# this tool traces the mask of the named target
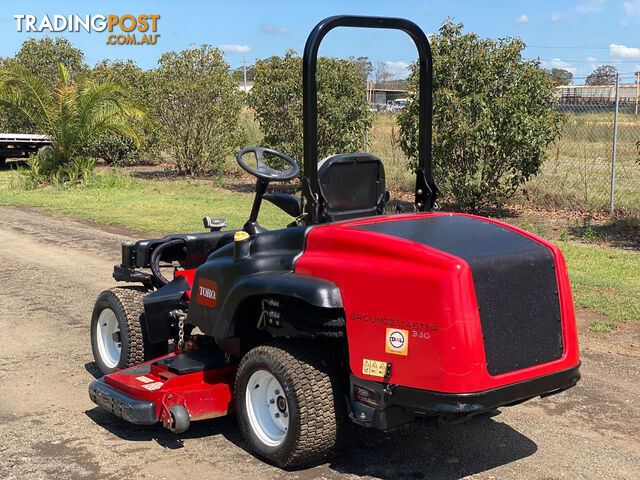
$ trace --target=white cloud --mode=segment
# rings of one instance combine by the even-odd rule
[[[515,19],[516,24],[517,23],[527,23],[530,21],[529,17],[525,14],[524,13]]]
[[[246,53],[250,52],[250,47],[247,45],[220,45],[220,49],[221,49],[227,53]]]
[[[587,56],[585,59],[586,61],[591,62],[597,62],[597,59],[595,57],[591,56]]]
[[[640,0],[632,0],[623,3],[623,7],[625,12],[627,16],[640,16]]]
[[[564,61],[559,58],[555,58],[549,61],[544,61],[540,64],[545,68],[551,69],[552,68],[557,68],[566,70],[574,74],[577,73],[577,68],[570,63]]]
[[[555,22],[561,19],[560,15],[556,13],[552,13],[550,17],[552,22]]]
[[[288,27],[274,25],[270,24],[264,24],[262,27],[262,31],[266,33],[274,34],[281,33],[286,33],[288,29],[286,28]]]
[[[398,78],[403,78],[407,77],[408,73],[409,64],[405,62],[401,61],[384,61],[385,65],[390,74],[395,78],[400,77]]]
[[[628,47],[624,45],[618,45],[611,43],[610,46],[610,55],[615,57],[626,58],[640,58],[640,48],[634,47]]]
[[[579,5],[576,9],[578,12],[583,14],[599,12],[603,9],[606,0],[588,0],[583,3]]]

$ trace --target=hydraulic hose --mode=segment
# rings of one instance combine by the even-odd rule
[[[163,276],[160,270],[159,264],[162,254],[167,248],[178,245],[181,245],[185,243],[183,239],[175,239],[166,242],[155,248],[151,256],[150,263],[150,267],[153,274],[159,283],[163,286],[169,283],[169,280]]]

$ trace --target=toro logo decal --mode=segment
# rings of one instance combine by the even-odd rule
[[[407,330],[392,328],[386,328],[386,341],[385,352],[395,354],[407,356],[408,352],[408,343],[409,335]]]
[[[197,302],[202,305],[211,308],[215,308],[217,300],[217,282],[203,278],[198,279]]]

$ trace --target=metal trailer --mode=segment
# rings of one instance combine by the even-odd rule
[[[33,154],[37,153],[41,148],[51,145],[51,141],[46,135],[34,134],[4,133],[0,133],[0,165],[4,164],[7,158],[26,158]]]

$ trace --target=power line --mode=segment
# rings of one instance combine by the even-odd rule
[[[603,47],[575,46],[562,46],[540,45],[534,45],[526,44],[526,48],[532,48],[555,49],[567,49],[590,50],[610,50],[610,46]],[[626,47],[635,48],[640,47],[640,45],[625,45]]]

